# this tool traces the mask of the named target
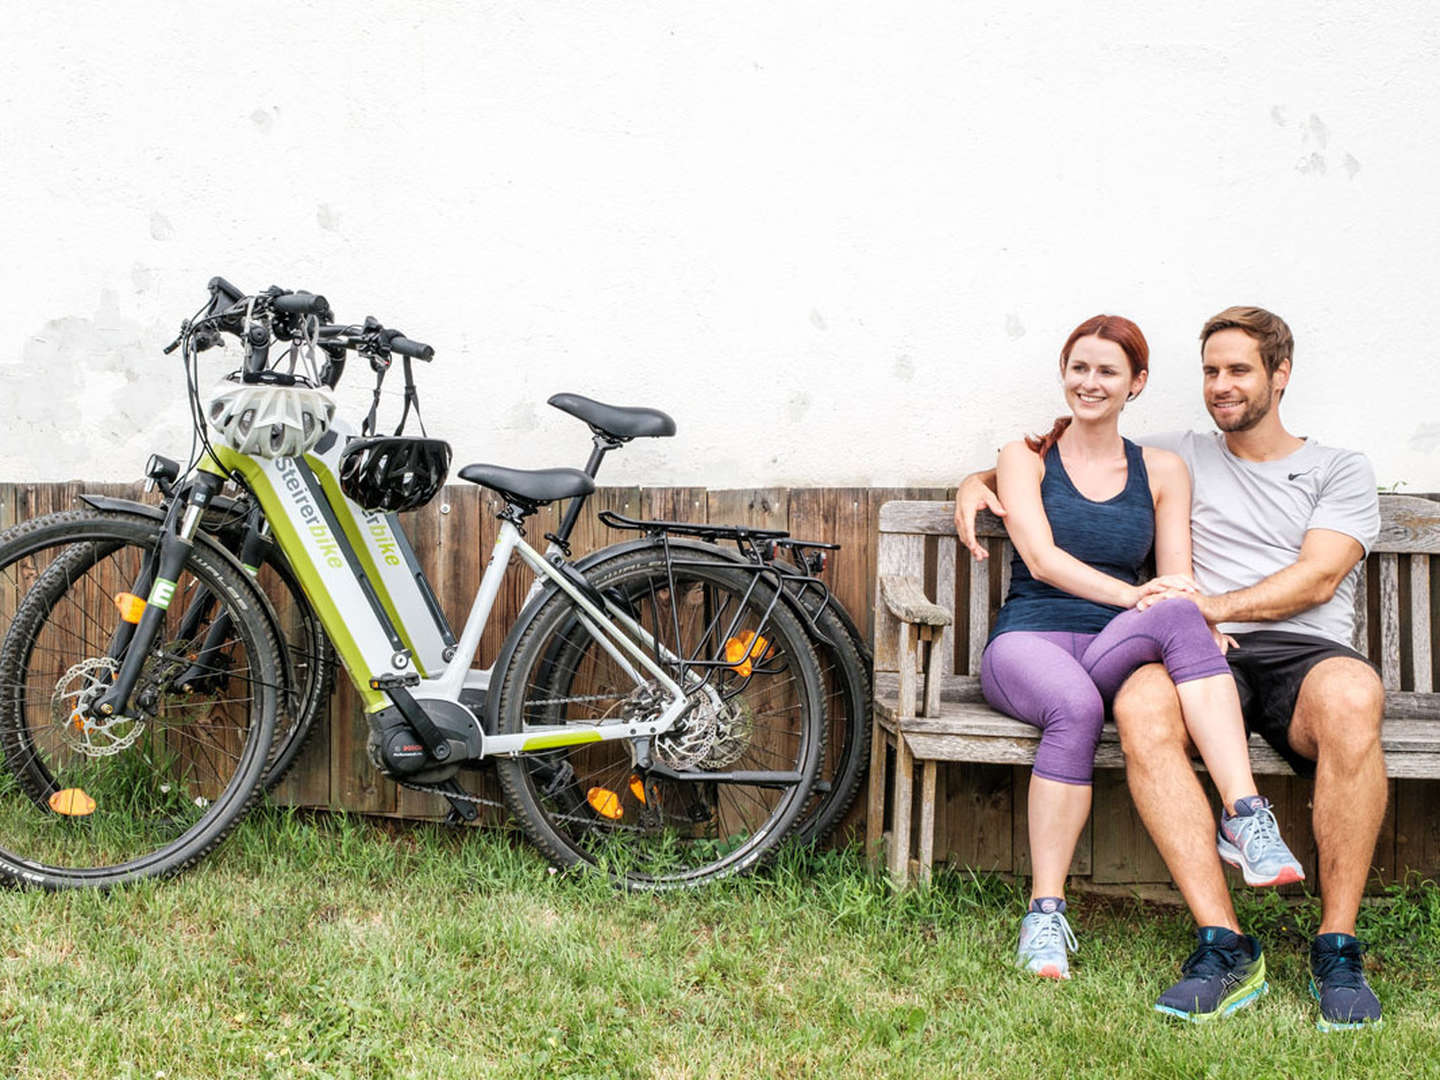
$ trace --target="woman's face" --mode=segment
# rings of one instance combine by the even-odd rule
[[[1076,341],[1062,370],[1062,382],[1067,404],[1077,419],[1096,421],[1118,416],[1128,397],[1139,393],[1147,381],[1144,373],[1132,377],[1129,361],[1123,349],[1116,343],[1097,336],[1088,336]]]

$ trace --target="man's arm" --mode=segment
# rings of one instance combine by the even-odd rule
[[[997,482],[997,470],[994,468],[971,474],[963,479],[957,491],[955,517],[956,532],[961,542],[978,561],[988,558],[988,550],[978,540],[975,534],[975,523],[979,510],[987,508],[998,517],[1004,518],[1007,512],[994,489]]]
[[[1364,548],[1358,540],[1344,533],[1319,528],[1307,530],[1296,562],[1246,588],[1213,596],[1192,596],[1209,623],[1278,621],[1330,601],[1342,580],[1364,556]],[[1138,605],[1142,610],[1170,594],[1146,596]]]

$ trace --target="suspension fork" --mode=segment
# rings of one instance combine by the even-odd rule
[[[90,712],[103,718],[126,714],[131,694],[166,616],[182,568],[190,552],[203,512],[223,485],[223,478],[200,471],[196,476],[178,528],[171,530],[171,518],[162,531],[158,563],[145,608],[129,642],[120,668],[111,687],[94,703]]]
[[[170,683],[186,693],[194,691],[204,678],[216,674],[215,656],[229,638],[234,624],[226,609],[211,623],[201,644],[189,666]],[[253,579],[257,574],[268,542],[261,531],[263,513],[258,503],[252,503],[246,517],[245,532],[239,554],[242,566]],[[193,640],[202,620],[212,611],[216,599],[210,590],[201,588],[187,607],[177,635],[180,640]]]

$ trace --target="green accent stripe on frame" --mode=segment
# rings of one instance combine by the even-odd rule
[[[303,460],[317,478],[330,502],[333,516],[338,520],[363,570],[393,627],[397,630],[416,670],[423,677],[428,677],[420,655],[401,618],[385,585],[383,577],[373,560],[368,544],[360,533],[352,514],[348,513],[347,501],[334,476],[322,460],[307,454]]]
[[[367,711],[374,711],[389,704],[388,697],[368,687],[368,664],[340,614],[323,581],[301,556],[307,549],[286,514],[281,511],[282,503],[262,468],[251,459],[222,444],[215,447],[220,463],[243,477],[266,511],[266,516],[305,593],[336,649]]]
[[[570,733],[562,732],[541,735],[526,741],[522,747],[523,751],[538,750],[596,742],[601,740],[601,735],[596,731]]]

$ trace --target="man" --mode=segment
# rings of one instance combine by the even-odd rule
[[[1232,306],[1209,320],[1200,333],[1205,404],[1220,433],[1184,432],[1137,441],[1179,452],[1191,471],[1193,558],[1200,610],[1235,642],[1228,655],[1250,731],[1257,731],[1303,775],[1314,776],[1313,827],[1319,853],[1322,921],[1310,948],[1311,989],[1321,1008],[1317,1026],[1325,1031],[1379,1024],[1382,1010],[1363,973],[1364,944],[1354,938],[1355,922],[1386,804],[1386,775],[1379,741],[1384,690],[1372,664],[1350,648],[1358,567],[1379,532],[1378,498],[1372,469],[1364,456],[1290,435],[1277,410],[1291,376],[1293,339],[1286,322],[1261,308]],[[1173,684],[1158,664],[1132,674],[1113,702],[1133,800],[1199,927],[1198,946],[1182,966],[1183,978],[1158,999],[1156,1009],[1189,1020],[1209,1020],[1254,1002],[1267,986],[1260,942],[1240,932],[1219,859],[1233,862],[1235,837],[1222,825],[1217,839],[1211,810],[1190,760],[1193,751]],[[973,529],[975,514],[984,505],[1003,517],[990,472],[965,478],[957,498],[956,531],[978,557],[985,557]]]

